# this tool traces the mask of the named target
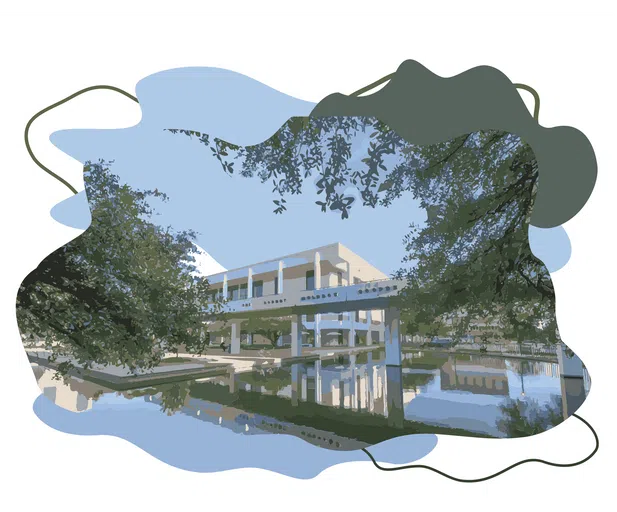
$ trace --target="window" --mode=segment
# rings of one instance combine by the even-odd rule
[[[358,284],[362,283],[362,280],[360,278],[356,277],[354,277],[353,280],[354,284]]]
[[[306,317],[306,322],[314,322],[315,320],[315,315],[313,314],[307,314]]]
[[[343,272],[340,271],[336,273],[337,275],[337,286],[342,286],[343,282]]]
[[[277,277],[275,277],[274,282],[274,292],[275,294],[279,294],[279,278]]]
[[[242,300],[247,298],[248,296],[248,283],[244,283],[239,286],[239,296],[238,298]]]
[[[315,288],[315,281],[314,270],[310,270],[306,272],[306,290],[314,290]]]
[[[263,281],[254,281],[253,284],[253,289],[252,293],[253,297],[262,297],[263,295]]]
[[[228,298],[231,300],[238,300],[239,296],[239,289],[238,285],[234,285],[236,286],[232,286],[228,287]]]

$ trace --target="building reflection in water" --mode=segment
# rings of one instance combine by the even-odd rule
[[[283,367],[262,367],[250,372],[236,373],[231,370],[227,375],[200,379],[194,382],[123,392],[122,396],[129,398],[143,396],[145,400],[165,406],[167,411],[180,412],[244,433],[280,432],[300,436],[315,444],[341,449],[355,449],[359,446],[353,438],[353,428],[341,428],[342,434],[327,431],[330,421],[341,424],[384,428],[403,429],[412,421],[463,428],[452,423],[452,418],[475,421],[473,428],[480,432],[478,423],[484,421],[488,427],[486,433],[494,433],[494,419],[487,417],[480,419],[475,416],[480,409],[487,412],[490,405],[497,415],[499,404],[508,397],[517,398],[553,393],[559,395],[560,388],[566,398],[563,415],[569,415],[583,402],[588,384],[586,375],[565,377],[559,363],[487,357],[405,352],[401,366],[385,366],[382,351],[378,351],[342,356],[334,360],[322,360]],[[53,379],[54,371],[35,366],[34,370],[44,395],[63,408],[78,412],[91,409],[98,394],[114,392],[97,385],[74,378],[65,381]],[[372,420],[365,421],[367,417],[382,418],[383,423]],[[321,421],[312,419],[322,415]]]
[[[509,389],[508,378],[505,359],[491,358],[483,358],[482,361],[461,361],[457,362],[455,356],[450,356],[447,362],[440,368],[441,386],[441,390],[457,390],[480,394],[509,396]]]
[[[65,380],[61,379],[55,378],[56,372],[33,363],[32,367],[35,377],[43,395],[57,405],[73,412],[83,412],[91,409],[93,405],[93,401],[104,392],[112,392],[109,389],[103,388],[99,385],[74,377]]]

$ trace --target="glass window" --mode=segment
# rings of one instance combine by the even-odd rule
[[[315,288],[315,281],[314,270],[310,270],[306,272],[306,290],[314,290]]]
[[[277,277],[275,277],[274,282],[274,286],[275,290],[274,292],[275,294],[279,294],[279,278]]]
[[[245,284],[241,284],[239,288],[239,299],[244,300],[242,299],[246,299],[248,296],[248,283],[243,283]]]
[[[233,286],[228,287],[228,298],[231,300],[238,300],[239,296],[239,288],[237,285]]]
[[[337,275],[337,286],[342,286],[343,282],[343,272],[340,271],[336,273]]]
[[[253,284],[253,297],[262,297],[263,295],[263,281],[254,281]]]

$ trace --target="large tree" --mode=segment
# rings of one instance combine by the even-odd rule
[[[90,368],[94,363],[124,365],[133,368],[149,368],[159,363],[166,351],[177,352],[179,347],[192,352],[201,352],[206,347],[202,332],[203,322],[217,315],[205,311],[209,286],[207,280],[196,273],[194,254],[198,250],[194,243],[195,233],[189,231],[175,232],[151,222],[154,211],[149,201],[166,200],[166,195],[158,191],[139,191],[119,182],[119,178],[111,173],[109,164],[101,161],[85,165],[85,183],[92,219],[91,224],[85,232],[48,256],[26,278],[20,286],[17,299],[17,318],[25,344],[35,342],[51,351],[51,360],[59,362],[60,373],[65,373],[75,364]]]
[[[263,183],[273,183],[274,213],[283,214],[288,207],[287,196],[302,193],[302,185],[308,178],[314,183],[321,198],[316,205],[322,212],[337,211],[346,219],[358,207],[387,207],[394,201],[412,197],[428,212],[424,225],[410,225],[409,235],[403,241],[403,261],[395,276],[407,280],[407,285],[399,299],[399,306],[412,316],[411,329],[417,324],[418,332],[451,321],[455,338],[467,331],[471,320],[482,318],[499,325],[501,336],[508,339],[553,342],[558,339],[554,310],[554,291],[547,268],[532,254],[528,240],[528,226],[538,182],[538,164],[531,148],[514,134],[492,130],[469,133],[441,143],[423,146],[411,144],[377,119],[365,117],[311,117],[291,119],[268,140],[255,146],[239,147],[197,132],[171,129],[199,139],[221,163],[224,172],[258,179]],[[358,190],[360,202],[346,191],[350,185]]]

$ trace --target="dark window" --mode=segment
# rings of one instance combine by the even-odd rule
[[[239,299],[246,299],[248,295],[248,283],[244,283],[246,284],[241,284],[239,288]]]
[[[306,317],[306,321],[309,322],[314,322],[315,320],[315,315],[313,314],[307,314]]]
[[[342,286],[343,282],[343,272],[337,272],[337,286]]]
[[[314,290],[315,288],[315,281],[314,270],[310,270],[306,272],[306,290]]]
[[[239,288],[236,284],[235,286],[230,286],[228,289],[228,298],[231,300],[238,300],[239,296]]]
[[[253,284],[253,297],[262,297],[263,295],[263,281],[254,281]]]
[[[274,292],[275,294],[279,294],[279,278],[277,277],[275,277],[274,282],[274,288],[275,288]]]
[[[362,283],[362,280],[360,278],[356,277],[354,277],[353,280],[354,284],[358,284]]]

